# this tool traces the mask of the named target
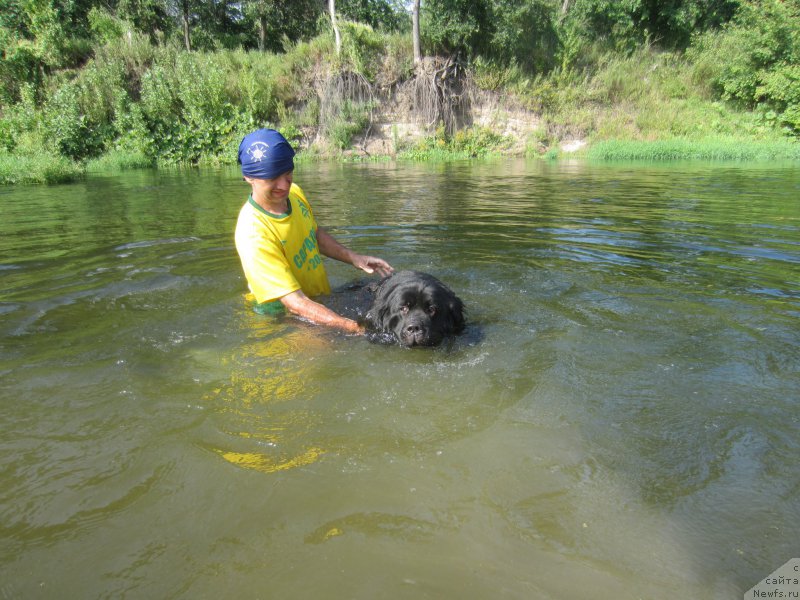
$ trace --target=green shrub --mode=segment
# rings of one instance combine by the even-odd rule
[[[444,126],[440,126],[433,136],[424,139],[399,153],[401,158],[416,160],[443,160],[477,158],[483,158],[499,154],[509,147],[512,142],[507,138],[497,134],[487,128],[477,127],[458,131],[451,136],[446,133]]]
[[[119,39],[123,36],[124,31],[133,29],[132,26],[121,21],[112,15],[109,11],[104,8],[93,6],[90,10],[88,14],[89,27],[95,40],[103,44]]]
[[[48,142],[54,144],[62,156],[78,161],[99,155],[103,148],[108,125],[93,122],[90,117],[85,114],[81,107],[80,96],[81,91],[78,85],[70,83],[61,87],[46,103],[44,111],[44,128]]]
[[[338,150],[343,150],[349,148],[354,136],[365,129],[369,123],[371,107],[373,106],[369,103],[362,103],[349,100],[343,100],[340,106],[340,109],[336,117],[325,128],[327,136],[334,147]]]
[[[734,21],[722,31],[706,34],[698,39],[690,54],[696,65],[697,80],[709,80],[722,98],[737,102],[742,106],[760,111],[767,121],[771,120],[795,134],[800,133],[800,66],[800,3],[796,0],[751,0],[743,4]]]
[[[341,22],[340,26],[342,38],[342,45],[339,59],[342,68],[361,74],[369,81],[373,82],[381,68],[386,48],[383,35],[376,32],[369,26],[352,22]]]

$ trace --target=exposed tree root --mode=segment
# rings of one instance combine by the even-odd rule
[[[346,117],[348,111],[352,111],[354,107],[366,112],[367,122],[364,138],[368,137],[374,118],[374,111],[377,104],[373,88],[369,82],[363,75],[350,71],[333,72],[317,86],[320,99],[320,112],[319,116],[320,132],[324,135],[328,134],[333,126],[341,119]]]
[[[452,134],[461,127],[469,124],[471,102],[470,97],[470,88],[465,68],[452,58],[427,57],[418,64],[415,75],[402,86],[401,93],[407,97],[411,105],[411,112],[426,128],[431,129],[443,125],[447,134]]]

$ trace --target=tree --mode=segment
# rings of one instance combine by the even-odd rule
[[[561,0],[426,0],[422,23],[424,41],[437,54],[456,55],[469,60],[479,56],[503,64],[515,63],[531,71],[543,71],[551,67],[558,49],[558,38],[555,29],[559,11],[564,6]]]
[[[190,0],[180,0],[181,18],[183,34],[183,39],[186,51],[191,52],[190,24],[191,16],[191,7]]]
[[[258,49],[262,52],[267,51],[268,25],[270,21],[270,17],[274,17],[277,10],[275,1],[266,0],[251,0],[245,4],[245,14],[256,20],[258,31]]]
[[[458,54],[468,57],[475,54],[481,54],[489,41],[484,34],[490,23],[488,8],[489,0],[425,0],[425,10],[420,14],[422,34],[434,53],[451,55]]]
[[[407,19],[408,15],[402,0],[337,0],[337,13],[347,19],[369,25],[374,28],[395,31],[407,28]]]
[[[152,41],[156,41],[159,34],[168,35],[174,30],[174,21],[169,15],[166,0],[118,0],[116,8],[116,15],[121,19],[129,22],[139,31],[149,35]]]
[[[732,18],[740,4],[740,0],[565,0],[563,5],[571,27],[587,40],[606,42],[614,49],[632,49],[644,42],[655,42],[664,47],[684,49],[688,46],[693,34],[720,27]]]
[[[420,0],[414,0],[412,12],[412,30],[413,46],[414,64],[419,65],[422,61],[420,38],[420,24],[419,20],[420,14]]]
[[[720,31],[707,33],[699,38],[689,52],[703,77],[710,82],[722,97],[758,111],[766,122],[782,125],[795,135],[800,135],[800,0],[745,0],[734,19]]]
[[[246,47],[256,47],[262,51],[270,51],[279,52],[283,50],[283,40],[295,41],[316,35],[319,18],[324,9],[324,4],[318,0],[245,0],[242,5],[244,18],[243,29],[248,32],[247,40],[242,44]],[[255,40],[250,36],[255,32]]]
[[[329,0],[329,9],[330,17],[335,37],[335,42],[336,52],[337,56],[341,54],[341,35],[337,23],[336,19],[336,15],[335,0]]]

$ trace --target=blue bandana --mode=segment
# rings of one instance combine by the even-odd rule
[[[272,129],[260,129],[245,136],[240,144],[238,154],[238,161],[241,165],[242,174],[247,177],[262,179],[272,179],[294,169],[293,159],[295,152],[285,138],[278,132]]]

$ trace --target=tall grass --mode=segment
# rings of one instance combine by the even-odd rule
[[[679,53],[661,52],[646,45],[629,54],[598,54],[591,66],[582,69],[558,68],[547,74],[527,76],[514,66],[504,71],[479,69],[476,82],[490,88],[499,85],[524,106],[540,114],[544,130],[543,143],[551,145],[568,138],[586,138],[597,140],[655,141],[677,139],[719,139],[728,138],[750,142],[786,140],[787,136],[766,113],[750,110],[719,100],[710,80],[699,70],[700,66]]]
[[[64,183],[79,180],[84,176],[84,171],[81,165],[59,155],[44,155],[36,157],[20,156],[12,156],[0,153],[0,184]]]
[[[608,140],[595,143],[586,152],[586,158],[601,160],[668,160],[685,159],[750,161],[773,160],[800,160],[800,145],[787,139],[767,142],[728,138],[703,140],[672,139],[647,142],[627,140]]]
[[[110,172],[148,168],[154,167],[156,163],[151,158],[140,152],[117,150],[113,150],[95,159],[87,161],[85,168],[88,173]]]

